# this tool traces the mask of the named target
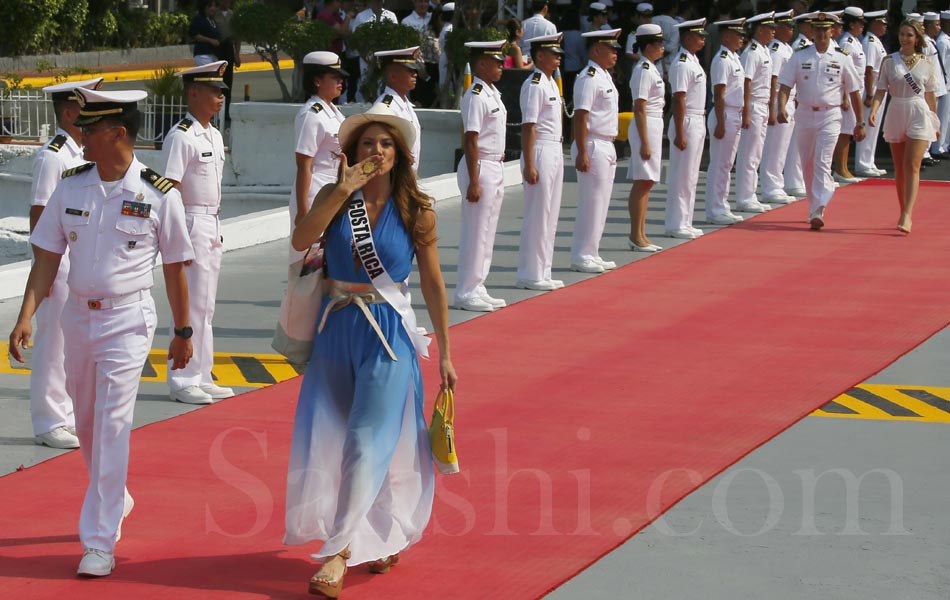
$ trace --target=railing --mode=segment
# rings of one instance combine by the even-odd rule
[[[48,95],[36,90],[3,90],[0,96],[0,142],[44,143],[56,131],[56,117],[52,102]],[[186,102],[181,98],[158,98],[150,96],[138,104],[141,115],[141,126],[137,138],[139,144],[160,144],[169,130],[188,112]],[[223,111],[214,116],[211,123],[220,130],[223,122]]]

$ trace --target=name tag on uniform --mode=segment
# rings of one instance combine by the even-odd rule
[[[79,216],[88,216],[88,213],[85,215],[83,210],[72,208],[66,208],[65,213],[69,215]]]
[[[491,114],[493,114],[499,112],[500,108],[496,108],[492,110],[491,109]]]
[[[552,102],[557,100],[557,97],[551,97],[547,99],[549,100],[547,101],[552,101]]]
[[[148,218],[150,214],[151,205],[147,203],[128,201],[123,201],[121,211],[122,215],[132,216],[142,218]]]
[[[213,152],[209,151],[207,152],[203,152],[201,155],[201,157],[209,157],[213,155]]]
[[[803,63],[800,67],[804,70],[811,70],[812,68],[812,64],[810,63]]]

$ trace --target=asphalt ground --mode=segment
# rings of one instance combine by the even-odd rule
[[[950,490],[950,425],[941,422],[809,416],[684,499],[654,523],[550,594],[549,598],[720,598],[733,597],[944,600],[950,596],[950,518],[945,509]],[[286,240],[225,254],[215,321],[216,351],[222,354],[273,355],[269,345],[285,277]],[[34,445],[29,422],[27,375],[0,372],[0,472],[9,473],[21,465],[30,466],[62,453]],[[944,367],[950,357],[950,330],[943,330],[867,383],[926,387],[942,395],[950,385],[950,372]],[[512,304],[538,293],[514,288],[523,196],[520,186],[506,189],[488,290]],[[614,187],[602,255],[623,265],[649,256],[626,251],[627,219],[626,202],[630,184],[619,180]],[[169,401],[163,381],[143,381],[135,413],[136,427],[197,409]],[[556,244],[555,275],[570,285],[590,276],[568,271],[568,248],[577,191],[573,172],[568,171]],[[454,285],[458,237],[459,199],[438,203],[441,260],[448,285]],[[685,242],[662,237],[662,200],[666,187],[658,184],[652,195],[647,228],[654,242],[667,247]],[[19,299],[0,302],[0,322],[11,328],[19,306]],[[154,292],[162,324],[170,317],[159,275]],[[417,287],[413,292],[421,325],[429,325]],[[480,315],[450,310],[452,325]],[[161,325],[153,349],[167,348],[167,333]],[[926,174],[949,179],[950,167],[941,165]],[[698,198],[703,198],[705,177],[701,174]],[[457,365],[464,385],[464,365]],[[50,482],[51,494],[59,482]]]

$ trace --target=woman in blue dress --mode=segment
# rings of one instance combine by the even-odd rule
[[[439,349],[441,386],[454,389],[457,378],[450,358],[446,295],[437,250],[435,216],[428,196],[418,190],[410,154],[414,133],[411,123],[395,115],[389,107],[379,103],[363,114],[349,117],[340,127],[341,163],[339,182],[323,187],[291,237],[294,249],[305,250],[326,230],[327,297],[324,302],[311,360],[305,373],[296,411],[288,474],[285,544],[302,544],[320,540],[323,546],[311,556],[324,564],[310,581],[309,592],[338,598],[347,567],[367,563],[371,572],[385,574],[398,559],[398,554],[419,540],[430,518],[435,480],[423,408],[423,389],[417,353],[426,358],[428,339],[418,334],[406,284],[414,254],[418,263],[421,287]]]

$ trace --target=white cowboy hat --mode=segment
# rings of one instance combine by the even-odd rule
[[[345,148],[348,144],[350,136],[358,129],[367,123],[380,122],[389,125],[397,130],[409,148],[413,146],[416,136],[414,128],[410,121],[397,115],[392,108],[384,103],[380,102],[375,104],[364,113],[353,115],[345,119],[340,126],[338,133],[338,140],[341,148]]]

